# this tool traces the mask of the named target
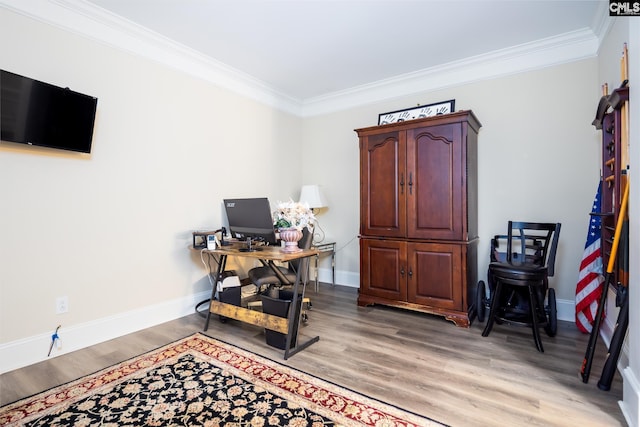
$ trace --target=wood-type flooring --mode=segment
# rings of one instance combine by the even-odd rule
[[[285,361],[281,350],[268,346],[262,329],[235,321],[221,322],[214,316],[206,334],[225,341],[372,397],[453,426],[626,426],[618,404],[622,397],[622,378],[616,373],[610,392],[601,391],[596,386],[606,354],[605,345],[599,340],[590,382],[585,385],[578,376],[589,336],[580,333],[572,323],[560,322],[557,335],[552,339],[542,332],[544,354],[536,351],[530,328],[497,324],[488,338],[480,336],[485,323],[474,322],[470,328],[460,328],[440,317],[382,306],[357,307],[357,289],[321,283],[317,294],[310,285],[307,294],[312,302],[308,324],[301,328],[301,341],[319,334],[320,341]],[[196,332],[203,331],[204,319],[199,313],[188,316],[36,364],[0,375],[0,406],[77,378]]]

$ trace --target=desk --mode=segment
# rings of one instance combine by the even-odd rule
[[[265,265],[270,266],[283,284],[293,285],[293,294],[291,307],[297,307],[299,297],[304,298],[305,282],[301,280],[301,272],[307,270],[310,257],[315,256],[320,252],[314,249],[304,250],[294,253],[284,253],[280,247],[263,246],[261,251],[246,252],[240,251],[241,245],[232,245],[213,250],[203,249],[203,252],[211,256],[218,257],[218,267],[215,279],[220,278],[225,268],[227,258],[231,256],[257,259]],[[286,340],[284,360],[319,340],[319,336],[314,337],[305,342],[300,344],[296,335],[295,346],[291,348],[293,333],[297,333],[301,315],[295,318],[296,309],[290,309],[287,319],[276,316],[225,303],[215,300],[216,287],[214,285],[204,330],[207,331],[212,313],[258,326],[281,333],[286,334]],[[273,263],[278,262],[286,262],[301,258],[301,264],[296,274],[295,283],[290,283]],[[300,284],[302,284],[302,292],[300,297],[298,293]]]
[[[318,291],[318,262],[320,254],[331,252],[332,282],[332,284],[335,285],[335,264],[336,246],[336,242],[328,242],[326,243],[321,243],[315,244],[311,247],[319,252],[315,258],[315,288],[316,294]]]

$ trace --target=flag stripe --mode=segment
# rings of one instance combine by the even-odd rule
[[[585,253],[584,257],[580,265],[580,271],[581,273],[586,270],[588,273],[587,267],[595,263],[596,263],[598,259],[599,261],[601,258],[599,251],[600,247],[599,244],[597,249],[592,251],[592,253]]]

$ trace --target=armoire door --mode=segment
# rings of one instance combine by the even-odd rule
[[[406,276],[407,242],[363,238],[360,240],[361,252],[360,293],[371,296],[397,301],[406,301],[407,297]]]
[[[405,132],[391,132],[380,134],[370,135],[361,139],[360,154],[360,180],[361,184],[360,199],[361,221],[361,234],[367,236],[404,237],[406,233],[406,179],[405,175],[406,157]]]
[[[463,303],[463,246],[456,244],[432,243],[408,243],[408,267],[407,282],[408,302],[444,309],[461,311]]]
[[[466,215],[465,192],[466,175],[462,160],[462,123],[455,123],[411,129],[407,130],[407,210],[408,214],[407,227],[408,237],[413,238],[448,240],[462,240]]]

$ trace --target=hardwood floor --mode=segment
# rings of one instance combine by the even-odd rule
[[[607,350],[600,339],[589,385],[581,382],[579,371],[589,337],[579,333],[573,324],[560,322],[558,334],[554,339],[542,334],[545,353],[536,351],[530,329],[516,326],[496,325],[488,338],[481,337],[483,325],[476,321],[469,329],[459,328],[439,317],[379,306],[362,308],[356,305],[357,289],[321,284],[319,293],[308,291],[313,303],[308,325],[301,329],[302,338],[319,335],[321,340],[284,362],[282,350],[267,346],[262,329],[234,321],[222,323],[214,317],[206,334],[231,343],[343,386],[453,426],[626,426],[618,404],[622,397],[622,381],[618,373],[609,392],[600,391],[596,386]],[[0,375],[0,404],[3,405],[103,368],[193,333],[202,331],[204,318],[195,313],[186,317],[17,370]]]

